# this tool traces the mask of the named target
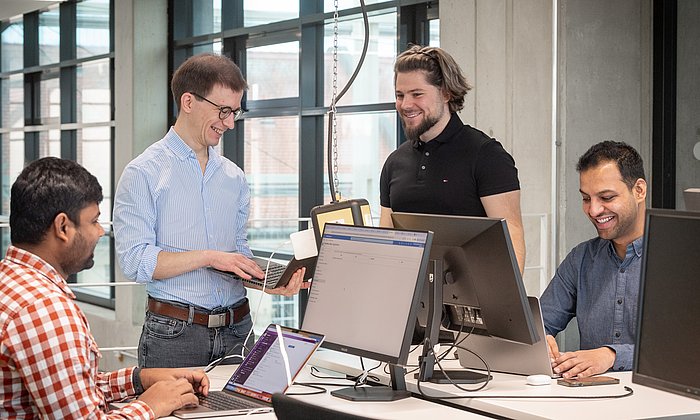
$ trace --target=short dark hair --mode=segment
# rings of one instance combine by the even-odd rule
[[[180,99],[184,93],[191,92],[207,97],[215,85],[221,85],[235,92],[241,92],[247,90],[247,84],[238,66],[228,57],[212,53],[203,53],[187,58],[174,73],[171,82],[171,91],[179,112],[181,104]]]
[[[591,147],[580,157],[576,168],[579,173],[596,167],[604,162],[616,162],[624,183],[631,189],[640,178],[645,180],[643,161],[638,152],[631,146],[623,142],[611,141],[607,140],[596,144]]]
[[[76,162],[52,157],[47,157],[35,161],[28,165],[19,175],[11,187],[10,208],[10,228],[11,240],[13,244],[37,244],[41,242],[49,228],[58,214],[65,213],[72,222],[79,224],[79,212],[89,205],[95,203],[99,204],[103,198],[102,189],[96,177]]]
[[[437,87],[450,98],[448,104],[451,113],[459,111],[464,107],[464,98],[471,87],[463,74],[461,69],[452,56],[442,49],[435,47],[413,45],[398,56],[394,66],[394,83],[396,83],[397,74],[416,71],[422,71],[426,73],[427,82]]]

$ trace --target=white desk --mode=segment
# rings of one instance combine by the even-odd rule
[[[464,399],[448,400],[453,404],[505,417],[519,419],[537,419],[566,418],[566,420],[599,418],[632,419],[683,415],[700,413],[700,400],[685,397],[661,391],[631,382],[632,372],[606,374],[620,379],[620,385],[613,385],[573,388],[558,386],[554,380],[551,385],[535,387],[526,384],[524,376],[493,373],[494,378],[484,390],[469,395],[451,385],[420,384],[424,392],[444,396],[465,395]],[[359,368],[359,358],[323,350],[315,354],[310,363],[334,370],[354,374]],[[633,389],[634,395],[617,399],[599,399],[587,400],[565,399],[519,399],[515,398],[493,399],[468,398],[473,395],[547,396],[556,395],[582,396],[624,394],[624,385]],[[414,393],[418,392],[412,373],[406,377],[408,389]],[[455,361],[442,363],[447,368],[455,368],[459,365]],[[387,376],[382,369],[374,371],[385,380]],[[372,362],[365,361],[365,366],[373,366]],[[471,385],[462,385],[468,389]]]
[[[329,392],[322,394],[314,395],[294,396],[310,403],[340,411],[377,419],[399,420],[452,419],[483,419],[486,417],[416,398],[411,398],[390,402],[354,402],[331,396],[330,391],[334,389],[351,386],[351,382],[343,379],[341,374],[338,380],[314,378],[310,373],[309,365],[297,378],[296,382],[318,382],[327,383],[338,382],[338,387],[324,386]],[[208,374],[211,382],[211,389],[218,390],[223,387],[235,370],[235,365],[218,366]],[[289,389],[288,393],[312,393],[318,390],[302,386],[294,385]],[[277,419],[273,412],[263,414],[255,414],[252,418],[262,420]],[[226,416],[222,417],[211,417],[217,419],[242,419],[251,417],[239,416]],[[177,417],[165,417],[177,420]],[[330,356],[332,352],[324,352]]]

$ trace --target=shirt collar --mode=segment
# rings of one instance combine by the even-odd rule
[[[429,142],[430,143],[434,142],[445,143],[449,142],[464,126],[463,122],[462,122],[457,113],[451,113],[450,119],[447,125],[443,131]],[[420,141],[416,141],[412,144],[415,149],[427,143]]]
[[[194,152],[177,133],[172,126],[164,138],[166,146],[174,153],[176,157],[183,161],[189,158],[197,159]],[[208,149],[209,163],[213,165],[213,168],[218,167],[221,163],[219,155],[213,147],[209,146]]]
[[[636,239],[632,242],[627,245],[625,255],[625,259],[633,255],[639,258],[642,256],[643,246],[643,236]],[[609,250],[612,254],[617,257],[617,255],[614,244],[612,240],[607,240]]]
[[[59,287],[64,293],[73,299],[75,299],[75,295],[73,294],[64,278],[47,262],[38,256],[25,250],[10,245],[7,249],[5,258],[13,263],[30,269],[39,272],[45,279]]]

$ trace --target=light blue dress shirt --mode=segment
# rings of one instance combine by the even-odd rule
[[[149,147],[126,167],[119,181],[115,197],[113,224],[117,256],[125,276],[140,283],[145,283],[149,296],[160,299],[175,301],[208,309],[231,306],[245,297],[246,291],[241,282],[228,280],[224,277],[202,268],[168,279],[154,280],[153,276],[159,251],[177,252],[195,250],[215,250],[252,255],[247,240],[246,226],[249,214],[250,194],[244,173],[238,166],[209,147],[209,158],[204,174],[194,152],[171,128],[164,138]]]
[[[559,266],[554,277],[544,292],[540,300],[545,327],[548,334],[554,336],[565,328],[571,319],[576,316],[580,334],[580,348],[584,350],[607,346],[617,352],[613,370],[632,370],[635,339],[643,239],[640,237],[627,246],[625,260],[620,260],[611,241],[597,237],[576,246]]]

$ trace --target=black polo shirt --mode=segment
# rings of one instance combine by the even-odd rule
[[[380,186],[380,206],[391,208],[394,212],[405,212],[475,216],[486,216],[480,197],[503,193],[520,189],[517,171],[514,160],[498,141],[489,137],[484,133],[468,125],[464,125],[456,113],[453,113],[448,124],[441,134],[428,142],[405,142],[387,158],[381,173]]]

